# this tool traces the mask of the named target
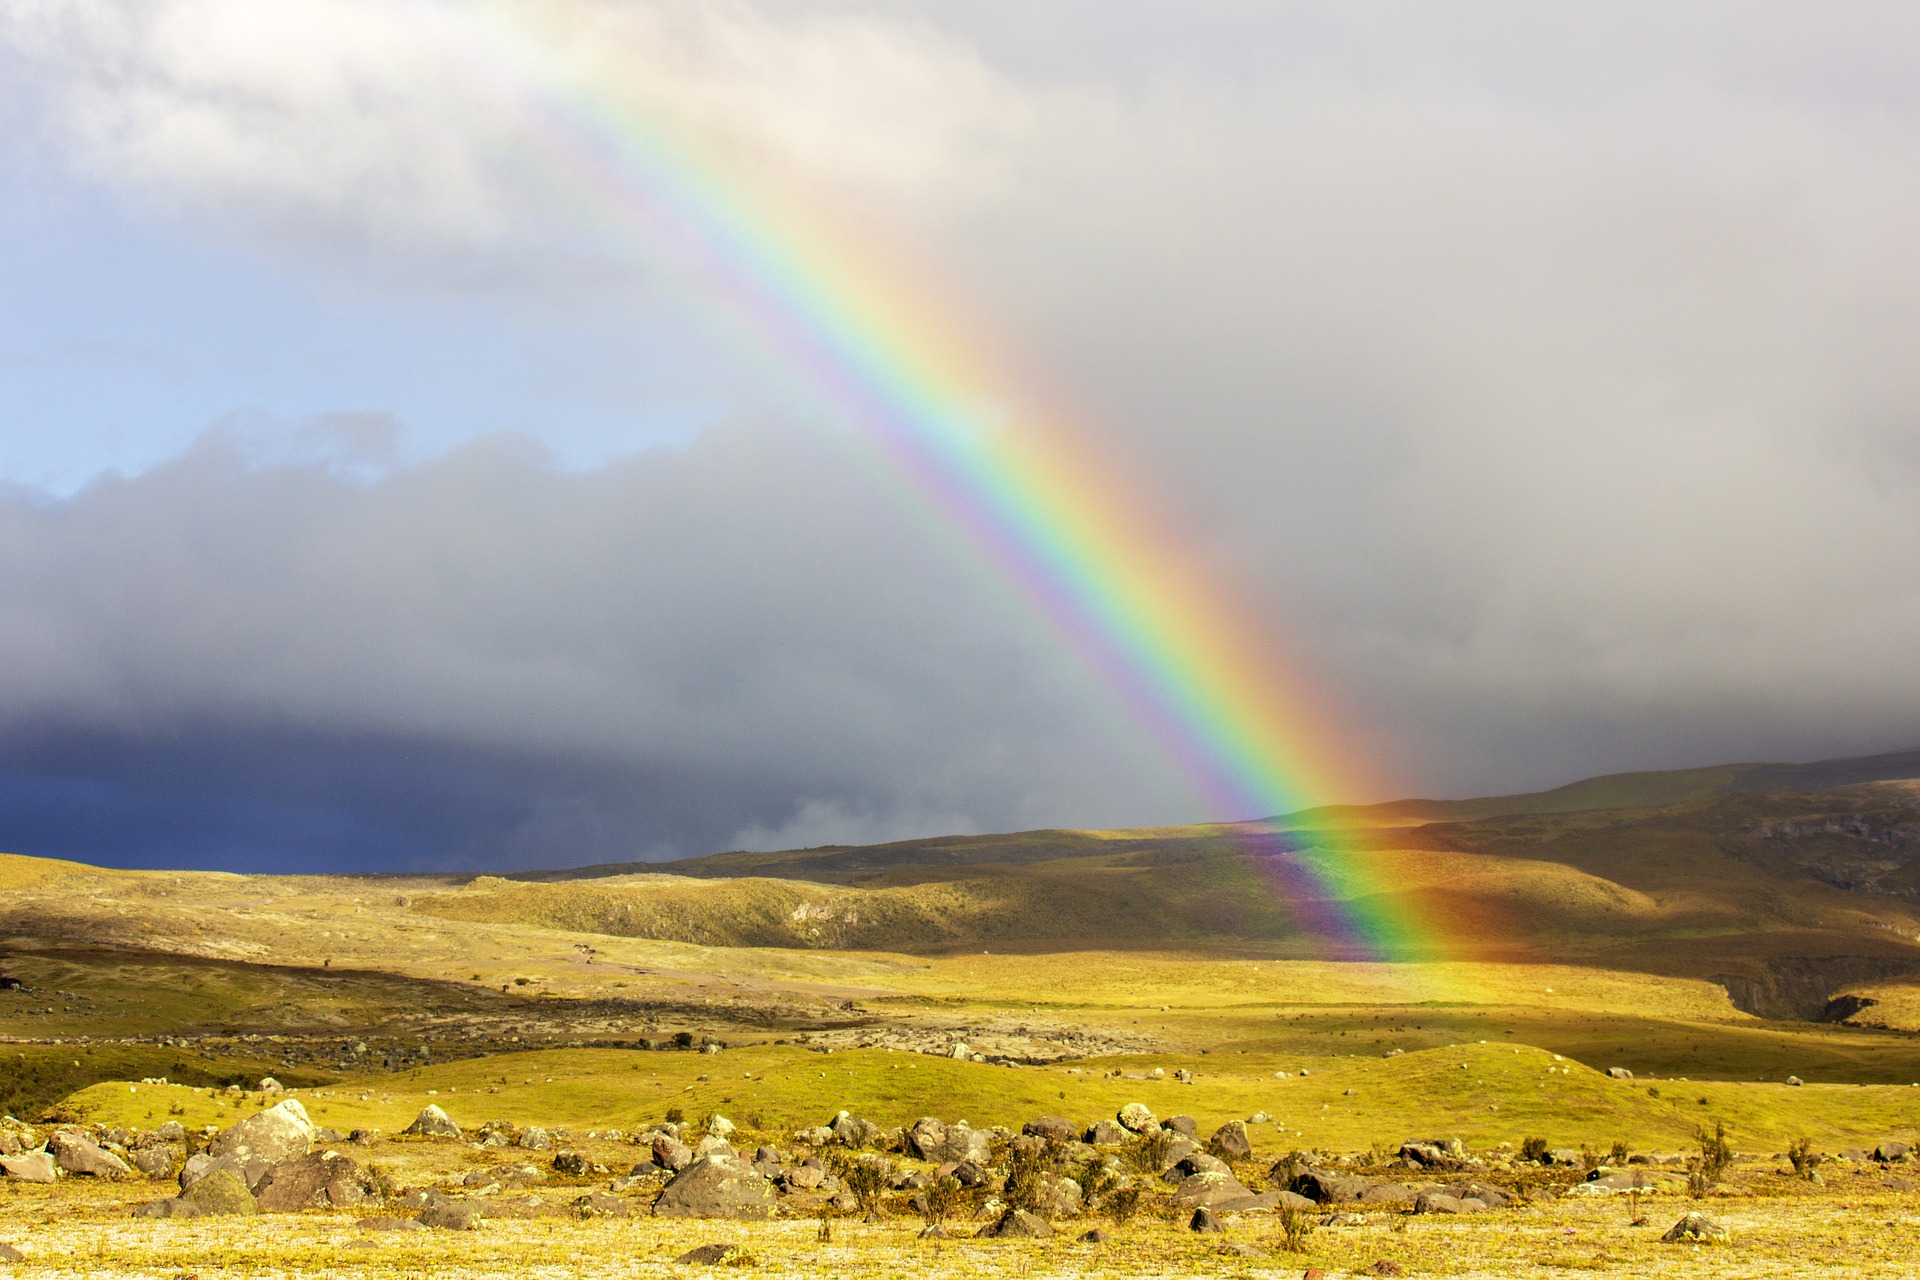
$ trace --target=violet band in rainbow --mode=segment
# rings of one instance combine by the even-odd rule
[[[802,377],[834,416],[944,514],[1124,701],[1210,812],[1230,822],[1293,813],[1332,799],[1338,779],[1327,766],[1343,736],[1283,670],[1225,592],[1177,553],[1177,541],[1154,527],[1107,462],[1059,422],[998,422],[993,406],[1010,402],[978,354],[924,299],[924,292],[890,277],[869,251],[698,149],[640,102],[587,90],[547,59],[538,9],[502,0],[453,0],[417,10],[460,84],[521,164],[567,200],[617,249],[683,273],[689,299],[706,308],[758,357]],[[1244,822],[1227,830],[1309,929],[1346,954],[1389,960],[1431,956],[1434,938],[1367,858],[1365,841],[1332,824]]]

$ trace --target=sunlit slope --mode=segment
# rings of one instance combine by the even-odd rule
[[[1353,1150],[1444,1133],[1480,1147],[1538,1135],[1571,1145],[1605,1146],[1621,1138],[1640,1148],[1683,1148],[1704,1118],[1725,1119],[1738,1146],[1771,1151],[1804,1134],[1825,1143],[1910,1139],[1920,1125],[1920,1108],[1909,1086],[1806,1086],[1608,1079],[1602,1069],[1523,1045],[1463,1044],[1392,1057],[1208,1056],[1157,1055],[1019,1071],[874,1049],[822,1055],[775,1045],[731,1051],[718,1061],[701,1055],[591,1051],[506,1055],[430,1067],[374,1082],[301,1092],[301,1101],[317,1122],[343,1131],[362,1126],[397,1133],[430,1100],[470,1127],[490,1118],[548,1125],[638,1128],[676,1107],[691,1117],[721,1112],[753,1129],[785,1129],[824,1122],[843,1108],[884,1125],[908,1125],[923,1114],[1015,1127],[1040,1114],[1061,1114],[1083,1124],[1139,1100],[1161,1115],[1190,1114],[1204,1130],[1263,1110],[1278,1120],[1252,1127],[1257,1153],[1273,1159],[1298,1146]],[[238,1109],[202,1090],[102,1085],[78,1093],[67,1104],[72,1114],[102,1123],[141,1124],[177,1105],[188,1126],[232,1124]],[[1195,1073],[1191,1086],[1173,1082],[1179,1067]],[[1122,1067],[1136,1078],[1109,1078],[1109,1065]],[[1166,1077],[1143,1079],[1158,1065]]]

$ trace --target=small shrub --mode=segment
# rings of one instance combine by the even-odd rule
[[[1801,1178],[1812,1180],[1818,1167],[1826,1159],[1823,1155],[1813,1150],[1810,1139],[1803,1136],[1788,1146],[1787,1155],[1795,1175]]]
[[[677,1106],[666,1110],[664,1118],[666,1122],[678,1125],[685,1123],[685,1115],[683,1110]]]
[[[1096,1157],[1087,1160],[1077,1169],[1074,1175],[1082,1190],[1083,1202],[1088,1209],[1098,1209],[1105,1197],[1121,1185],[1122,1178],[1116,1167],[1103,1157]]]
[[[1733,1162],[1733,1153],[1727,1141],[1724,1121],[1717,1120],[1711,1132],[1703,1126],[1696,1131],[1696,1140],[1700,1147],[1701,1154],[1695,1167],[1689,1175],[1689,1192],[1696,1198],[1703,1196],[1720,1181]]]
[[[1124,1226],[1133,1218],[1138,1211],[1143,1194],[1140,1188],[1133,1186],[1124,1186],[1113,1189],[1104,1199],[1104,1208],[1107,1215],[1116,1225]]]
[[[1648,1097],[1658,1099],[1661,1095],[1661,1090],[1656,1086],[1649,1086],[1647,1090]]]
[[[1623,1164],[1629,1159],[1630,1151],[1628,1143],[1623,1139],[1617,1139],[1612,1143],[1608,1156],[1608,1162],[1615,1164]]]
[[[1598,1152],[1590,1147],[1582,1147],[1580,1157],[1583,1170],[1589,1174],[1593,1172],[1604,1164],[1604,1157]]]
[[[925,1188],[920,1199],[922,1217],[929,1226],[941,1224],[952,1215],[961,1202],[963,1190],[958,1180],[950,1174],[940,1178]]]
[[[1121,1160],[1134,1172],[1150,1176],[1158,1175],[1163,1169],[1174,1139],[1173,1131],[1162,1129],[1135,1138],[1126,1143],[1121,1152]]]
[[[847,1191],[854,1197],[863,1215],[884,1216],[883,1196],[887,1185],[886,1170],[881,1161],[871,1157],[863,1157],[846,1163],[840,1177]]]
[[[1522,1143],[1519,1154],[1520,1160],[1543,1164],[1549,1156],[1550,1148],[1548,1141],[1540,1137],[1527,1137]]]
[[[1284,1205],[1279,1210],[1283,1248],[1290,1252],[1303,1253],[1308,1251],[1307,1241],[1317,1227],[1318,1221],[1312,1212]]]

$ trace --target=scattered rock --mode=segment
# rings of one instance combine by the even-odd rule
[[[76,1175],[114,1179],[131,1175],[132,1171],[124,1161],[83,1136],[66,1130],[55,1131],[47,1143],[47,1150],[64,1172]]]
[[[830,1128],[834,1141],[851,1148],[859,1149],[876,1145],[884,1135],[880,1125],[870,1121],[854,1117],[843,1111],[836,1118]]]
[[[1618,1080],[1631,1080],[1635,1078],[1631,1070],[1623,1067],[1616,1066],[1607,1068],[1607,1074],[1610,1078]]]
[[[1197,1122],[1193,1117],[1186,1115],[1176,1115],[1162,1122],[1162,1127],[1175,1132],[1189,1139],[1197,1139]]]
[[[1253,1151],[1244,1121],[1229,1121],[1218,1128],[1209,1140],[1208,1149],[1215,1156],[1229,1160],[1251,1160]]]
[[[1100,1244],[1109,1242],[1112,1238],[1109,1232],[1099,1228],[1094,1228],[1084,1233],[1077,1238],[1079,1243]]]
[[[1372,1184],[1367,1179],[1337,1174],[1315,1169],[1306,1169],[1293,1178],[1288,1189],[1319,1204],[1358,1200]]]
[[[1695,1212],[1690,1212],[1684,1216],[1660,1238],[1663,1242],[1724,1241],[1731,1235],[1728,1229],[1705,1215]]]
[[[376,1216],[359,1220],[356,1224],[357,1228],[364,1231],[420,1231],[426,1229],[422,1223],[413,1219],[387,1216]]]
[[[1415,1198],[1415,1193],[1409,1188],[1399,1183],[1379,1183],[1371,1186],[1359,1196],[1360,1202],[1368,1204],[1410,1204]]]
[[[948,1239],[952,1237],[942,1223],[932,1223],[923,1228],[917,1235],[917,1239]]]
[[[271,1164],[308,1155],[315,1137],[315,1127],[298,1099],[287,1099],[241,1121],[214,1138],[206,1152],[216,1158],[228,1155],[256,1157]]]
[[[975,1131],[962,1121],[950,1126],[932,1117],[923,1117],[904,1136],[904,1141],[910,1153],[930,1163],[958,1162],[971,1160],[982,1165],[989,1163],[991,1156],[991,1140],[988,1131]]]
[[[1907,1159],[1911,1152],[1910,1144],[1894,1141],[1884,1141],[1877,1146],[1873,1154],[1873,1159],[1882,1163],[1890,1163]]]
[[[272,1166],[252,1189],[261,1212],[296,1212],[307,1209],[352,1207],[364,1203],[375,1195],[373,1182],[351,1158],[327,1150]]]
[[[221,1167],[210,1172],[197,1180],[182,1193],[181,1199],[193,1205],[201,1215],[253,1215],[259,1212],[257,1202],[242,1177],[231,1168]]]
[[[442,1197],[429,1204],[416,1215],[416,1221],[424,1227],[451,1230],[475,1230],[482,1215],[478,1206],[468,1202],[461,1202]]]
[[[1324,1220],[1323,1225],[1330,1227],[1356,1227],[1368,1225],[1371,1220],[1366,1214],[1351,1212],[1343,1212],[1330,1215]]]
[[[428,1104],[402,1133],[411,1135],[458,1138],[463,1136],[461,1128],[436,1104]]]
[[[702,1266],[717,1265],[738,1248],[735,1244],[715,1242],[698,1246],[675,1258],[674,1263],[680,1265]]]
[[[129,1161],[141,1174],[152,1179],[163,1179],[172,1176],[174,1166],[171,1152],[164,1145],[149,1145],[134,1148],[129,1154]]]
[[[1151,1110],[1141,1103],[1133,1102],[1122,1107],[1116,1117],[1121,1126],[1131,1132],[1138,1134],[1150,1133],[1160,1127]]]
[[[203,1152],[188,1159],[180,1172],[179,1183],[183,1192],[211,1173],[224,1170],[234,1173],[251,1192],[258,1186],[273,1166],[261,1157],[249,1154],[232,1153],[215,1157]]]
[[[25,1182],[52,1183],[58,1178],[58,1166],[53,1156],[45,1151],[29,1151],[18,1154],[0,1157],[0,1169],[7,1178]]]
[[[1196,1233],[1221,1233],[1225,1231],[1224,1223],[1209,1209],[1203,1206],[1195,1210],[1188,1224],[1189,1230]]]
[[[260,1092],[267,1093],[279,1093],[284,1092],[284,1088],[278,1080],[271,1076],[262,1078],[258,1083],[257,1087]]]
[[[201,1211],[197,1205],[183,1198],[176,1197],[138,1205],[132,1212],[132,1217],[144,1219],[153,1219],[200,1216]]]
[[[1389,1259],[1379,1259],[1374,1262],[1364,1269],[1361,1274],[1384,1277],[1400,1277],[1406,1274],[1405,1267],[1399,1262]]]
[[[22,1251],[9,1243],[0,1242],[0,1261],[9,1262],[22,1262],[26,1260],[26,1254]]]
[[[1049,1115],[1039,1117],[1026,1123],[1022,1129],[1023,1135],[1049,1138],[1065,1143],[1075,1142],[1080,1134],[1077,1128],[1069,1121],[1062,1117]]]
[[[1084,1141],[1093,1145],[1118,1145],[1126,1140],[1127,1130],[1117,1123],[1109,1120],[1101,1120],[1090,1126],[1086,1132]]]
[[[995,1222],[981,1229],[977,1234],[979,1238],[1049,1238],[1056,1234],[1054,1230],[1044,1219],[1023,1210],[1014,1209],[1007,1212]]]
[[[633,1216],[636,1211],[636,1204],[634,1200],[596,1189],[574,1200],[570,1206],[577,1216],[585,1219],[598,1218],[621,1218]]]
[[[1786,1085],[1792,1087],[1803,1087],[1804,1083],[1799,1077],[1790,1075],[1785,1082]]]
[[[1412,1211],[1417,1214],[1456,1214],[1472,1211],[1464,1207],[1462,1199],[1442,1192],[1423,1191],[1416,1196]],[[1476,1207],[1485,1207],[1475,1200]]]
[[[667,1185],[653,1204],[652,1211],[656,1216],[758,1219],[773,1217],[777,1200],[771,1182],[749,1167],[734,1160],[709,1156],[694,1160]]]
[[[537,1126],[528,1126],[516,1138],[514,1143],[522,1149],[542,1151],[552,1149],[553,1141],[548,1131]]]

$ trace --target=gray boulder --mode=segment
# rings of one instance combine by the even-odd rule
[[[5,1177],[19,1181],[42,1183],[54,1183],[59,1175],[59,1168],[53,1156],[44,1150],[38,1150],[0,1157],[0,1168]]]
[[[1076,1141],[1080,1133],[1073,1124],[1064,1118],[1050,1115],[1039,1117],[1027,1122],[1022,1129],[1023,1135],[1052,1139],[1064,1143],[1070,1143]]]
[[[1910,1144],[1894,1141],[1884,1141],[1877,1146],[1873,1154],[1873,1159],[1882,1163],[1890,1163],[1907,1159],[1911,1152]]]
[[[1662,1241],[1672,1243],[1702,1241],[1723,1241],[1729,1238],[1730,1230],[1703,1214],[1691,1212],[1684,1216],[1661,1237]]]
[[[1122,1107],[1116,1117],[1120,1125],[1131,1132],[1138,1134],[1149,1133],[1161,1127],[1150,1109],[1141,1103],[1133,1102]]]
[[[165,1145],[147,1145],[134,1148],[129,1155],[129,1160],[138,1171],[148,1178],[159,1179],[170,1177],[173,1173],[174,1165],[172,1154]]]
[[[1252,1158],[1253,1151],[1245,1123],[1238,1120],[1231,1120],[1219,1127],[1209,1140],[1208,1149],[1215,1156],[1229,1160],[1247,1160]]]
[[[1315,1169],[1306,1169],[1293,1178],[1288,1189],[1320,1204],[1359,1200],[1372,1184],[1364,1178],[1346,1176]]]
[[[990,1134],[986,1131],[975,1131],[963,1122],[948,1125],[934,1118],[924,1117],[904,1134],[904,1140],[911,1153],[926,1161],[934,1163],[958,1162],[971,1160],[984,1165],[990,1161],[991,1145]]]
[[[272,1166],[253,1189],[261,1212],[294,1212],[311,1208],[342,1208],[360,1205],[375,1197],[372,1181],[353,1159],[328,1150]]]
[[[428,1104],[403,1132],[411,1135],[458,1138],[463,1136],[461,1128],[437,1104]]]
[[[1049,1238],[1055,1234],[1054,1228],[1041,1217],[1022,1210],[1015,1209],[1009,1211],[996,1221],[981,1229],[976,1235],[981,1238]]]
[[[1086,1132],[1085,1141],[1092,1145],[1119,1145],[1127,1139],[1127,1130],[1114,1121],[1102,1120],[1091,1125]]]
[[[230,1168],[220,1168],[210,1172],[185,1190],[180,1198],[193,1205],[200,1215],[251,1215],[259,1213],[257,1202],[240,1176]]]
[[[761,1219],[773,1217],[777,1203],[773,1185],[749,1166],[734,1160],[704,1157],[694,1161],[672,1179],[653,1203],[653,1212],[656,1216],[678,1217]]]
[[[143,1204],[133,1208],[131,1216],[142,1219],[181,1218],[201,1216],[201,1209],[195,1204],[179,1196]]]
[[[529,1126],[516,1137],[514,1144],[525,1150],[550,1150],[554,1141],[546,1130],[537,1126]]]
[[[206,1152],[216,1158],[229,1155],[254,1156],[271,1164],[307,1155],[315,1138],[315,1128],[298,1099],[287,1099],[239,1122],[214,1138]]]
[[[129,1176],[132,1172],[128,1165],[117,1156],[105,1150],[86,1137],[67,1130],[55,1131],[48,1141],[47,1150],[64,1172],[75,1175],[114,1179]]]
[[[1225,1231],[1225,1227],[1219,1217],[1206,1207],[1200,1207],[1195,1210],[1188,1224],[1189,1230],[1196,1233],[1221,1233]]]
[[[695,1158],[692,1149],[674,1138],[662,1135],[655,1138],[651,1146],[651,1157],[654,1164],[662,1169],[677,1172],[687,1167]]]
[[[474,1230],[482,1216],[479,1206],[471,1202],[456,1201],[449,1198],[441,1198],[429,1204],[417,1214],[415,1220],[424,1227],[445,1230]]]
[[[179,1182],[183,1192],[211,1173],[224,1170],[235,1174],[250,1191],[259,1185],[273,1166],[266,1160],[250,1154],[229,1154],[216,1157],[203,1152],[189,1158],[181,1170]]]
[[[1179,1206],[1212,1206],[1224,1201],[1241,1200],[1249,1197],[1253,1194],[1228,1173],[1212,1171],[1196,1172],[1182,1180],[1174,1192],[1173,1200]]]
[[[1197,1139],[1198,1124],[1194,1118],[1188,1115],[1177,1115],[1162,1121],[1162,1127],[1173,1131],[1189,1139]]]

